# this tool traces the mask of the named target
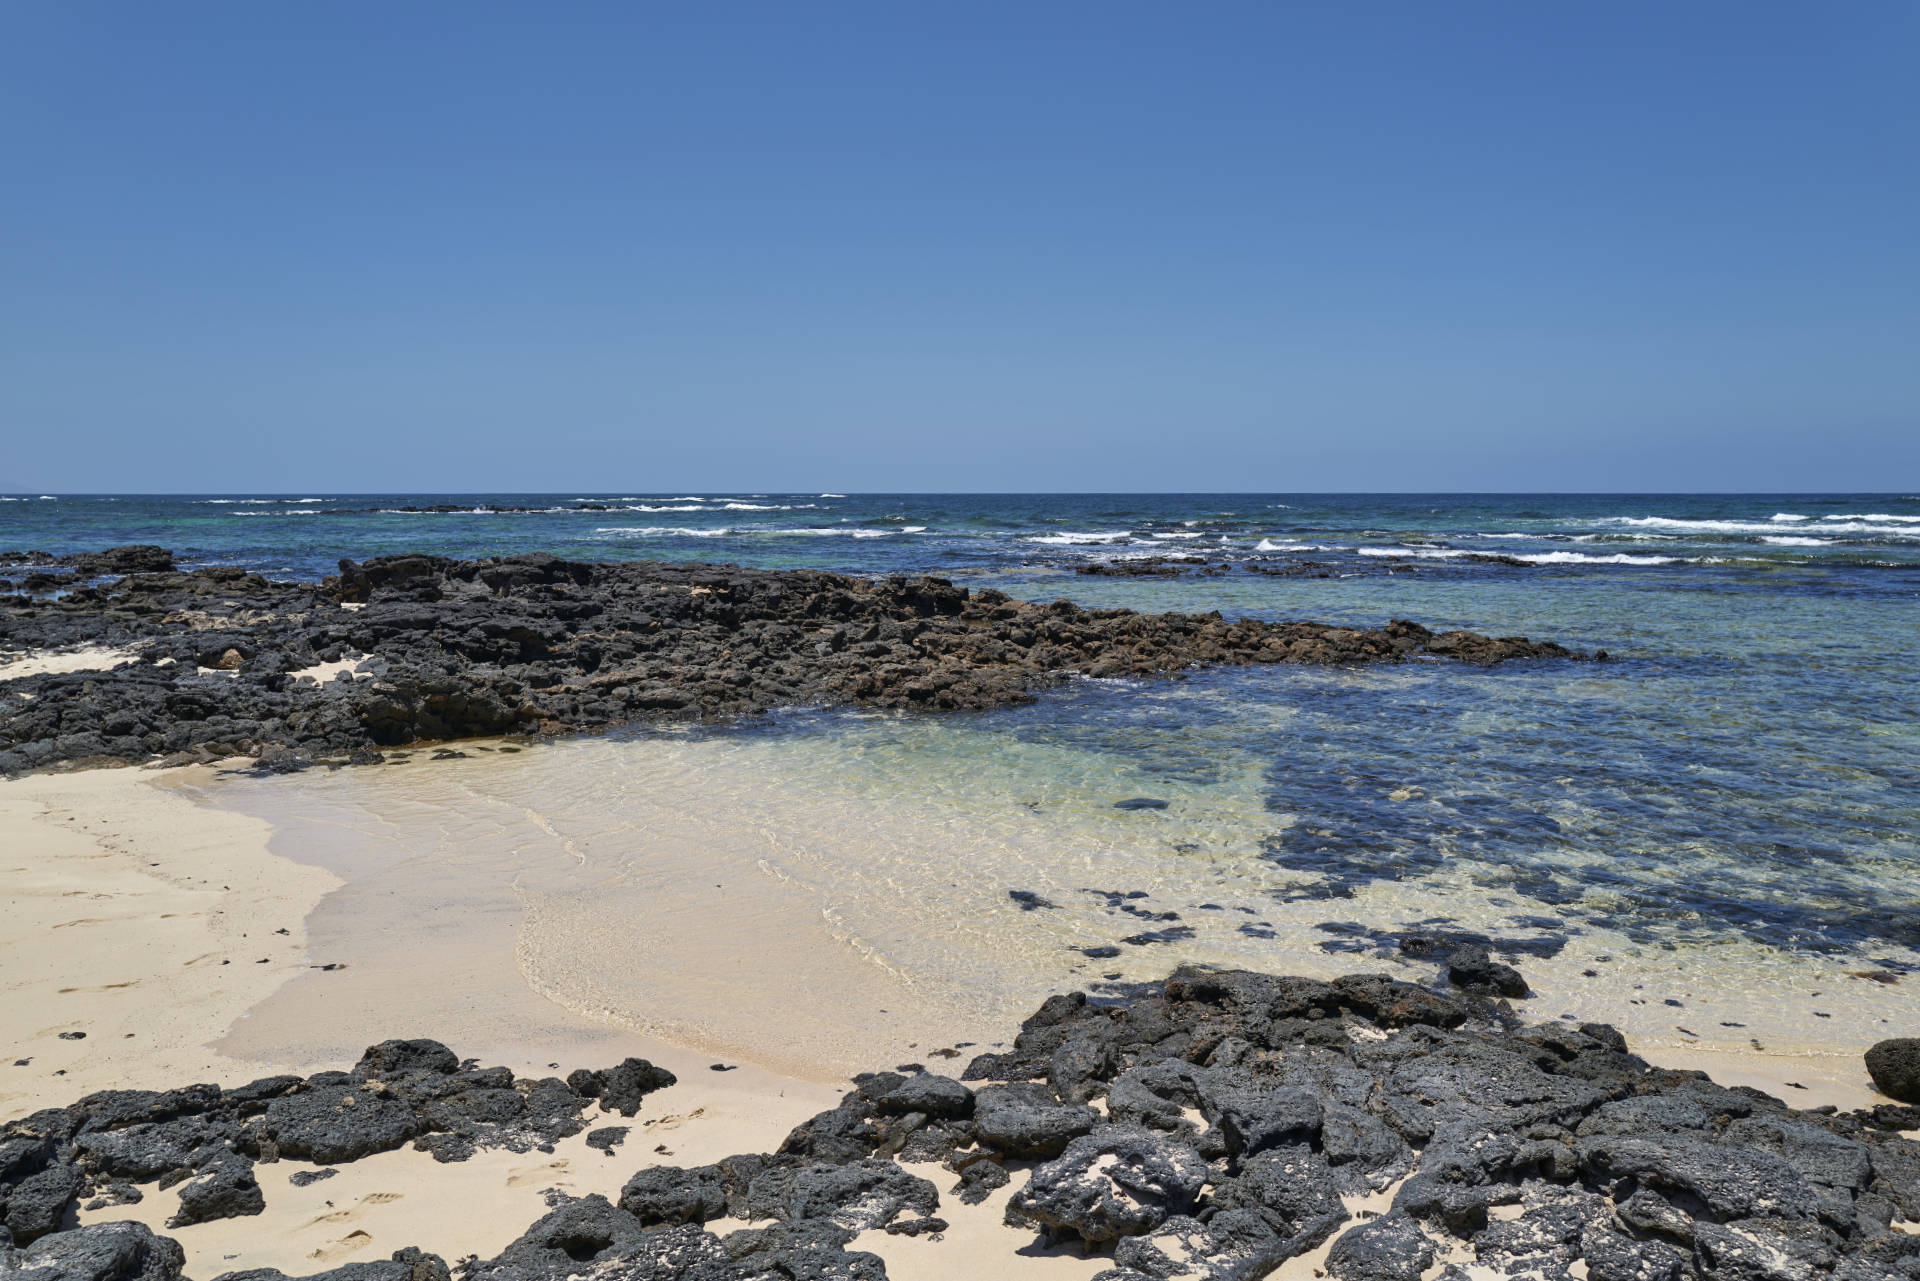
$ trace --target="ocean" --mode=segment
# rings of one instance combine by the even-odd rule
[[[1536,1017],[1607,1018],[1643,1038],[1699,1046],[1860,1044],[1916,1022],[1920,961],[1920,495],[807,495],[606,492],[562,495],[27,496],[0,501],[0,546],[62,553],[140,541],[171,546],[186,563],[237,563],[271,576],[318,577],[346,558],[416,551],[459,557],[538,551],[583,559],[664,558],[882,575],[931,573],[1029,599],[1375,625],[1394,617],[1608,651],[1607,663],[1227,669],[1156,681],[1081,680],[1024,708],[936,718],[797,709],[731,726],[636,730],[407,768],[222,783],[208,798],[276,820],[286,852],[343,867],[366,832],[406,854],[361,870],[374,878],[474,877],[511,886],[528,981],[559,1003],[724,1047],[751,1043],[755,1011],[714,1014],[726,961],[711,933],[665,924],[663,902],[701,911],[686,886],[725,866],[729,909],[785,941],[764,999],[822,1006],[816,1060],[860,1008],[926,1026],[1003,1027],[1052,989],[1145,980],[1184,960],[1329,974],[1363,966],[1426,974],[1409,938],[1490,937],[1536,982]],[[1115,572],[1177,558],[1166,575]],[[1115,809],[1134,797],[1167,801],[1165,809]]]

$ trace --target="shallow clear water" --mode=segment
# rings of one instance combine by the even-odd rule
[[[416,761],[387,775],[251,784],[262,798],[342,788],[327,804],[387,804],[440,772],[461,782],[467,815],[537,809],[601,870],[642,866],[654,846],[633,815],[697,788],[708,815],[759,813],[760,877],[781,878],[838,946],[986,1023],[1062,982],[1144,977],[1186,957],[1290,968],[1396,965],[1395,939],[1414,928],[1471,930],[1505,940],[1551,1001],[1667,1036],[1738,1043],[1760,1026],[1797,1041],[1857,1039],[1904,1020],[1920,931],[1920,692],[1911,654],[1920,630],[1920,501],[1911,496],[1391,497],[1207,496],[1017,497],[496,496],[483,501],[557,507],[585,498],[682,511],[296,516],[288,512],[432,503],[435,496],[311,503],[67,498],[0,504],[0,544],[62,551],[141,539],[289,575],[321,573],[336,558],[402,550],[684,557],[873,572],[933,572],[1039,599],[1364,623],[1399,617],[1607,649],[1615,661],[1467,670],[1436,663],[1360,671],[1247,668],[1150,683],[1079,682],[1031,708],[917,720],[799,712],[724,730],[635,734],[469,763]],[[619,1008],[623,953],[601,948],[639,908],[611,882],[558,881],[528,913],[526,964],[557,992]],[[1075,574],[1082,564],[1152,554],[1202,554],[1233,567],[1224,577],[1118,578]],[[711,829],[716,847],[751,845],[731,817]],[[1007,891],[1032,890],[1060,906],[1019,912]],[[601,957],[597,978],[557,960],[569,950]],[[1165,811],[1114,810],[1136,795],[1168,800]],[[1324,572],[1328,577],[1255,575],[1246,564]],[[1171,940],[1121,943],[1159,929]],[[698,823],[675,838],[697,849]]]

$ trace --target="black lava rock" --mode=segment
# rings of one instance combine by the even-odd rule
[[[1517,998],[1529,996],[1531,990],[1522,975],[1512,967],[1493,960],[1488,949],[1478,945],[1468,945],[1455,950],[1447,956],[1447,971],[1450,982],[1466,991],[1491,993],[1503,997]]]
[[[1920,1103],[1920,1038],[1897,1038],[1880,1041],[1866,1052],[1865,1061],[1870,1076],[1876,1088],[1889,1097],[1905,1103]]]
[[[213,1163],[199,1176],[180,1185],[180,1211],[168,1220],[168,1227],[179,1227],[224,1218],[257,1215],[265,1210],[264,1194],[255,1177],[253,1163],[242,1156],[230,1154]]]
[[[45,674],[0,683],[0,775],[75,761],[207,760],[243,755],[270,772],[325,761],[379,764],[383,747],[486,735],[595,729],[640,720],[713,721],[800,703],[933,711],[1014,706],[1077,675],[1148,677],[1210,664],[1374,664],[1440,656],[1471,664],[1579,657],[1558,645],[1454,631],[1443,635],[1398,619],[1377,630],[1114,610],[1022,602],[931,576],[874,581],[818,572],[653,562],[579,563],[537,553],[467,562],[412,554],[341,563],[339,575],[317,583],[276,582],[228,566],[179,571],[164,548],[138,548],[64,557],[67,573],[49,575],[39,553],[0,553],[0,575],[39,561],[0,616],[0,647],[58,649],[101,643],[132,649],[144,660],[105,671]],[[363,655],[350,678],[289,680],[289,672],[347,654]],[[1161,808],[1165,801],[1141,797],[1120,802],[1124,808]],[[91,575],[122,575],[73,590]]]

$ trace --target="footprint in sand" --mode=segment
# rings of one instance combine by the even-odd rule
[[[311,1251],[307,1257],[313,1260],[325,1262],[363,1250],[373,1242],[373,1236],[364,1230],[355,1230],[337,1241],[329,1243]]]
[[[511,1171],[507,1180],[507,1187],[520,1187],[535,1183],[550,1184],[554,1181],[555,1176],[564,1175],[570,1170],[570,1160],[564,1159]]]
[[[375,1192],[363,1196],[350,1206],[317,1216],[307,1222],[303,1227],[311,1227],[323,1224],[352,1222],[361,1217],[367,1207],[389,1203],[402,1199],[403,1194],[387,1192]],[[367,1235],[362,1232],[351,1235]]]
[[[698,1119],[704,1115],[703,1106],[685,1114],[670,1115],[643,1122],[645,1128],[668,1130],[674,1129],[689,1121]]]

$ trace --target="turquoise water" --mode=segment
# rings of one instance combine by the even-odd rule
[[[1390,950],[1398,933],[1448,924],[1417,909],[1423,884],[1481,900],[1481,925],[1517,947],[1558,950],[1587,934],[1649,947],[1758,949],[1904,975],[1920,940],[1920,694],[1912,653],[1920,631],[1920,496],[1313,496],[1279,495],[1042,496],[630,495],[31,497],[0,502],[0,546],[62,552],[135,541],[166,543],[191,561],[234,562],[280,576],[324,574],[340,558],[419,550],[459,556],[537,550],[584,558],[660,557],[879,573],[929,572],[1038,599],[1376,624],[1392,616],[1609,650],[1610,663],[1514,665],[1483,672],[1429,664],[1355,672],[1283,668],[1218,671],[1152,684],[1081,681],[1031,707],[929,723],[801,711],[705,735],[772,739],[867,787],[926,793],[976,784],[967,804],[1100,806],[1163,786],[1177,806],[1137,828],[1167,901],[1216,896],[1223,875],[1262,902],[1315,916],[1319,947],[1334,956]],[[1219,577],[1123,578],[1077,574],[1082,566],[1157,555],[1197,555],[1231,568]],[[1233,794],[1232,817],[1166,838],[1209,790]],[[1020,798],[994,757],[1012,744],[1028,764]],[[395,511],[448,503],[455,513]]]

